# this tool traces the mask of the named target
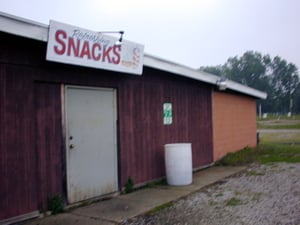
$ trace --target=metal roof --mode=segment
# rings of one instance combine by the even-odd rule
[[[48,25],[43,24],[30,20],[11,15],[6,13],[0,12],[0,31],[40,41],[47,42],[48,40]],[[144,57],[144,66],[172,73],[181,76],[189,78],[217,86],[217,81],[220,80],[220,77],[194,69],[162,59],[158,57],[145,54]],[[266,99],[267,95],[266,93],[249,87],[230,80],[226,80],[227,89],[234,91],[257,98]]]

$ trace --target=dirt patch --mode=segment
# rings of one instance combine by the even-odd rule
[[[225,182],[221,182],[202,190],[176,202],[170,207],[150,215],[137,217],[130,221],[122,223],[135,225],[140,224],[148,225],[153,224],[199,225],[197,224],[221,225],[230,225],[234,224],[239,225],[246,225],[250,224],[263,225],[283,224],[296,225],[300,225],[300,163],[289,164],[287,163],[278,163],[270,165],[260,165],[256,164],[249,167],[245,172],[235,176],[227,178]]]
[[[300,121],[298,120],[271,120],[263,121],[259,120],[261,121],[257,121],[258,128],[261,129],[300,129]]]
[[[257,122],[260,124],[269,126],[282,125],[290,125],[299,124],[300,122],[300,120],[265,120],[267,121],[262,120]]]

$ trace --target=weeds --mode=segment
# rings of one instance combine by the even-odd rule
[[[259,156],[257,160],[259,162],[264,164],[269,163],[281,162],[294,163],[300,162],[300,146],[293,145],[277,144],[265,144],[258,147]]]
[[[57,195],[51,198],[48,198],[48,210],[49,210],[53,213],[51,214],[56,214],[60,213],[64,211],[64,201],[60,194]]]
[[[229,153],[224,157],[215,163],[215,165],[220,166],[236,166],[245,165],[254,162],[257,157],[257,153],[254,149],[247,147],[239,151],[233,153]]]
[[[216,162],[216,165],[227,166],[238,166],[245,165],[256,162],[264,164],[280,162],[295,163],[300,162],[300,145],[272,144],[262,144],[255,148],[246,148],[234,153],[229,153],[223,158]]]
[[[134,182],[132,178],[130,177],[128,177],[128,179],[125,185],[125,190],[124,191],[126,194],[129,193],[133,192],[134,188]]]
[[[263,133],[260,135],[261,139],[260,144],[255,148],[249,148],[247,147],[237,152],[228,154],[223,158],[216,162],[216,165],[221,165],[225,166],[228,165],[233,166],[246,165],[254,162],[266,164],[271,163],[281,162],[294,163],[300,162],[300,132],[271,132],[269,133]],[[299,121],[291,125],[296,126],[300,125]],[[281,123],[280,126],[290,125],[287,123]]]
[[[226,206],[235,206],[243,204],[241,203],[243,202],[239,199],[234,197],[230,199],[229,199],[226,204]]]
[[[164,178],[162,179],[150,182],[147,183],[139,188],[137,189],[152,188],[153,188],[159,185],[167,185],[167,181],[166,178]]]
[[[264,176],[265,174],[265,173],[253,171],[249,171],[247,174],[251,176]]]
[[[146,215],[148,215],[153,214],[166,208],[169,208],[173,206],[175,204],[172,202],[168,202],[166,203],[161,205],[154,208],[146,213]]]

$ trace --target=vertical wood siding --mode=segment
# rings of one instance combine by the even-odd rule
[[[122,181],[123,186],[130,175],[138,183],[165,176],[164,151],[164,145],[168,143],[185,142],[192,142],[193,166],[195,168],[208,164],[212,162],[212,136],[211,113],[211,92],[210,88],[193,81],[163,75],[154,70],[146,70],[142,78],[136,79],[132,78],[130,82],[126,82],[125,86],[120,89],[119,98],[120,132],[120,154]],[[163,125],[163,103],[166,102],[172,103],[173,111],[173,121],[172,125]]]
[[[32,109],[34,108],[33,101],[33,97],[29,91],[33,88],[32,83],[26,77],[32,71],[12,66],[6,66],[0,65],[0,80],[1,84],[0,101],[0,151],[0,210],[0,219],[11,217],[33,211],[37,209],[36,202],[37,198],[36,193],[36,183],[35,179],[36,163],[36,158],[34,145],[35,141],[34,130],[34,117]]]
[[[196,81],[153,69],[145,68],[142,76],[130,75],[49,62],[45,62],[46,44],[23,38],[16,37],[0,33],[0,148],[0,209],[0,220],[39,209],[46,209],[47,198],[59,193],[64,195],[66,167],[62,120],[61,84],[116,88],[118,95],[118,130],[119,174],[121,187],[125,184],[130,175],[136,183],[145,182],[165,176],[164,151],[164,144],[176,142],[192,142],[193,167],[196,168],[213,162],[212,145],[212,124],[211,87]],[[163,125],[163,105],[166,101],[172,103],[173,111],[173,125]]]
[[[62,194],[63,190],[63,159],[64,154],[62,151],[63,146],[62,135],[62,126],[61,107],[60,84],[42,83],[35,83],[35,109],[36,125],[35,127],[36,133],[35,137],[37,165],[37,172],[36,179],[38,192],[38,204],[40,209],[46,209],[47,205],[46,199],[53,197],[58,194]]]

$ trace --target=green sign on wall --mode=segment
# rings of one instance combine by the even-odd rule
[[[164,125],[171,125],[172,123],[172,104],[170,103],[164,103],[163,106],[163,121]]]

